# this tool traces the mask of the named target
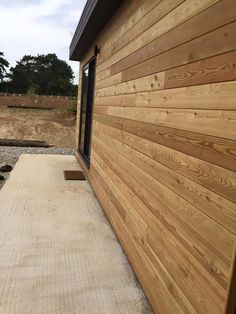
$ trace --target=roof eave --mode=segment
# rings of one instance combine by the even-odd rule
[[[88,0],[85,7],[76,30],[71,43],[70,48],[70,60],[80,61],[83,56],[95,40],[98,35],[107,22],[117,9],[123,0]]]

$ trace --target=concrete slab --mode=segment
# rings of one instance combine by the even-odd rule
[[[22,155],[16,165],[7,182],[0,193],[0,313],[34,314],[59,313],[65,314],[80,313],[84,314],[109,313],[151,313],[151,309],[117,240],[90,186],[87,181],[64,181],[63,170],[80,170],[74,156],[44,155]]]

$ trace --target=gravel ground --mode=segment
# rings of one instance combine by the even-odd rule
[[[69,155],[73,154],[73,149],[68,148],[48,147],[50,148],[32,147],[24,147],[4,146],[0,146],[0,167],[6,164],[14,166],[21,154],[54,154],[65,155]],[[0,190],[4,184],[9,176],[9,173],[4,173],[0,172],[0,175],[3,175],[5,178],[4,182],[0,180]]]

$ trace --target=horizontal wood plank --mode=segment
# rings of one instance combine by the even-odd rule
[[[164,34],[196,15],[218,2],[221,0],[204,0],[204,2],[200,0],[187,0],[173,10],[163,18],[133,40],[127,45],[109,58],[104,62],[97,67],[97,74],[109,67],[113,64],[117,62],[126,57],[135,51],[146,45],[158,37]]]
[[[139,92],[163,89],[164,88],[165,74],[164,72],[153,75],[147,76],[144,78],[139,79],[126,82],[120,84],[116,84],[116,85],[95,90],[95,97],[100,97],[113,95],[126,94]]]
[[[112,134],[123,142],[130,146],[154,160],[198,183],[210,190],[232,201],[236,202],[235,189],[236,191],[236,173],[214,165],[208,162],[203,161],[164,146],[141,138],[135,135],[118,130],[113,130]],[[236,224],[236,216],[233,223]]]
[[[90,166],[84,170],[116,233],[156,313],[223,313],[227,301],[233,262],[233,250],[236,240],[236,55],[236,21],[235,0],[136,0],[127,0],[122,3],[107,23],[81,61],[81,67],[91,58],[95,44],[99,46],[101,52],[97,57],[94,95]],[[78,107],[78,120],[81,111]]]
[[[224,227],[234,233],[235,233],[234,227],[235,215],[235,203],[228,200],[200,185],[179,174],[167,167],[153,160],[147,156],[137,151],[123,142],[121,142],[115,138],[115,134],[109,127],[109,133],[102,127],[96,123],[94,123],[94,134],[101,132],[101,137],[104,137],[107,143],[125,157],[134,163],[170,189],[193,205],[200,209],[204,213],[219,223],[223,223]],[[113,144],[111,138],[114,138]]]
[[[221,55],[209,58],[193,63],[179,67],[166,71],[165,78],[165,88],[173,88],[185,86],[197,85],[201,84],[221,82],[230,81],[236,80],[236,51],[231,52],[227,53]],[[231,100],[234,95],[231,95]]]
[[[107,96],[96,97],[94,101],[94,106],[118,106],[131,107],[135,106],[140,107],[151,107],[164,108],[197,109],[231,110],[235,110],[236,106],[236,81],[228,82],[200,85],[160,90],[146,91],[127,94]]]
[[[166,243],[157,241],[162,248],[162,254],[157,254],[156,258],[161,259],[163,265],[168,265],[169,260],[173,261],[169,265],[172,264],[172,272],[168,266],[169,272],[175,280],[178,276],[182,276],[181,287],[187,296],[191,299],[192,303],[196,306],[198,311],[208,310],[214,308],[215,313],[220,313],[220,308],[222,308],[222,300],[224,300],[225,292],[215,281],[211,281],[205,270],[197,265],[194,259],[179,241],[178,242],[165,227],[161,225],[155,217],[149,212],[145,206],[132,192],[123,182],[120,177],[116,175],[112,169],[110,168],[94,153],[93,160],[93,165],[100,174],[101,176],[109,178],[109,183],[112,184],[114,193],[119,196],[119,202],[130,208],[128,216],[132,219],[127,219],[126,222],[134,237],[139,246],[148,254],[147,250],[145,248],[145,240],[146,234],[149,230],[143,229],[140,225],[144,217],[143,212],[147,213],[145,219],[149,221],[149,225],[153,226],[150,230],[155,231],[155,239],[163,239],[164,233],[166,237]],[[179,300],[180,295],[176,293],[173,299],[180,306],[179,310],[184,304],[182,299]],[[182,265],[182,274],[179,268],[178,272],[178,265]],[[190,276],[183,276],[183,272],[190,274]],[[150,239],[149,243],[151,248],[153,244]],[[195,301],[200,298],[201,302]],[[174,252],[176,256],[171,256]],[[206,287],[211,287],[211,289],[207,289]],[[144,243],[142,246],[142,239]],[[177,271],[176,275],[173,273]],[[186,261],[188,262],[186,266]]]
[[[99,89],[111,86],[116,85],[122,82],[122,73],[118,73],[112,76],[109,76],[103,80],[97,81],[96,82],[96,86],[95,84],[96,89]]]
[[[145,0],[137,0],[135,1],[126,1],[123,5],[119,7],[114,16],[113,21],[108,21],[107,27],[104,30],[102,36],[99,36],[97,40],[102,49],[101,53],[98,57],[97,63],[98,65],[102,63],[112,55],[112,48],[115,43],[125,36],[126,33],[131,29],[154,7],[162,0],[149,0],[148,4]],[[114,36],[109,36],[111,32]]]
[[[236,20],[235,4],[234,0],[225,0],[219,2],[175,28],[171,30],[171,31],[156,39],[147,45],[145,46],[121,60],[111,66],[111,76],[126,69],[134,66],[139,63],[143,62],[160,54],[164,52],[174,48],[188,41],[201,36],[206,33],[214,30],[224,25],[232,22]],[[125,35],[128,36],[129,32]],[[164,0],[163,4],[166,2]]]
[[[113,171],[124,178],[123,180],[127,185],[148,208],[153,214],[191,253],[225,289],[229,275],[230,264],[223,259],[219,249],[220,243],[215,241],[210,240],[212,231],[217,233],[215,226],[215,221],[211,220],[208,216],[204,216],[197,208],[192,206],[183,199],[180,198],[173,192],[125,158],[119,155],[117,160],[117,153],[103,144],[100,140],[96,139],[94,146],[94,150],[109,167],[112,167]],[[228,233],[230,241],[232,242],[232,235]],[[223,227],[218,226],[219,230],[225,231]],[[196,217],[194,225],[191,217]],[[186,214],[180,216],[181,211]],[[214,265],[211,263],[214,259]]]
[[[103,30],[102,34],[99,34],[97,38],[97,42],[102,49],[102,54],[98,55],[97,64],[103,63],[110,55],[110,48],[114,42],[120,38],[120,36],[123,36],[125,32],[129,30],[133,25],[137,23],[138,19],[141,18],[140,13],[140,9],[144,4],[146,0],[139,0],[135,1],[125,1],[116,11],[112,20],[108,21],[107,25]],[[109,36],[111,32],[114,36]],[[157,0],[151,0],[152,2]]]
[[[94,119],[99,122],[135,135],[139,137],[168,147],[175,150],[220,166],[229,170],[236,171],[236,142],[231,140],[221,139],[221,138],[202,135],[198,133],[194,133],[151,124],[110,116],[95,114]]]
[[[124,82],[135,79],[155,73],[171,69],[175,67],[179,66],[207,58],[227,52],[231,51],[236,49],[236,21],[227,25],[212,32],[206,34],[191,41],[184,44],[153,58],[141,63],[122,72],[122,81]],[[201,47],[201,49],[196,49],[196,47]]]
[[[92,164],[91,169],[91,183],[93,184],[95,192],[99,197],[103,206],[124,249],[130,262],[146,292],[148,292],[149,300],[153,303],[154,311],[164,313],[167,311],[173,311],[178,310],[181,314],[182,310],[171,297],[171,296],[176,289],[170,279],[165,280],[163,283],[162,276],[169,278],[164,269],[158,272],[144,252],[141,251],[130,230],[125,224],[123,220],[116,214],[117,208],[121,206],[119,201],[103,179],[97,170]],[[159,303],[155,303],[156,295],[155,287],[157,287],[159,292],[162,297]],[[191,313],[195,313],[194,309],[190,306]],[[169,285],[173,286],[172,291],[168,287]],[[165,301],[170,299],[167,304]],[[99,181],[103,184],[98,184]]]
[[[236,111],[205,110],[177,109],[169,109],[149,108],[149,109],[138,107],[127,107],[97,106],[94,111],[95,113],[123,118],[147,123],[157,125],[173,128],[204,134],[212,136],[220,137],[232,140],[236,140]],[[223,129],[225,133],[221,133]]]
[[[122,48],[127,45],[133,40],[137,37],[143,32],[163,18],[163,17],[174,9],[182,3],[185,1],[183,0],[167,0],[163,1],[159,1],[158,5],[157,5],[147,14],[141,19],[140,18],[139,23],[135,24],[130,30],[126,32],[122,38],[115,42],[112,48],[112,54],[116,53],[118,51]]]

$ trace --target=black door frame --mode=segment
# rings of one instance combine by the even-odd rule
[[[82,122],[82,111],[84,105],[83,100],[83,74],[82,77],[81,100],[80,113],[80,123],[78,152],[79,152],[86,164],[88,168],[90,164],[91,139],[92,122],[93,108],[93,103],[95,76],[96,58],[94,55],[83,67],[82,74],[83,72],[84,74],[84,70],[89,69],[88,82],[87,98],[86,111],[84,137],[84,146],[85,147],[81,148]]]

